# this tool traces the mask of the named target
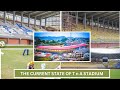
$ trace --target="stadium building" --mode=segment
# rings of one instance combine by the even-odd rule
[[[7,45],[32,45],[33,43],[33,32],[36,31],[60,31],[60,17],[59,13],[61,12],[57,11],[59,12],[55,11],[0,11],[0,41],[3,40],[5,41]]]
[[[80,11],[72,12],[73,11],[68,12],[64,11],[62,14],[62,22],[63,20],[62,26],[62,30],[65,31],[90,31],[91,33],[91,47],[94,48],[101,48],[118,47],[119,45],[119,12],[78,12]]]
[[[97,66],[94,67],[97,68],[97,67],[102,68],[105,61],[109,63],[106,65],[113,64],[119,62],[120,57],[119,40],[119,12],[107,12],[103,11],[97,12],[84,12],[74,11],[76,12],[70,11],[66,11],[62,12],[62,31],[87,31],[91,32],[91,61],[93,62],[89,63],[89,64],[93,64]],[[88,68],[88,65],[87,66],[83,65],[83,68]],[[81,64],[77,63],[79,67],[81,66],[79,65]],[[97,65],[99,62],[100,64],[101,65]],[[67,65],[64,66],[68,67]],[[104,68],[106,68],[105,66]]]

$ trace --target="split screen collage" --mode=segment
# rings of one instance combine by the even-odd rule
[[[15,69],[24,70],[49,70],[47,69],[56,70],[80,70],[84,69],[97,70],[110,70],[110,79],[120,79],[120,47],[119,40],[120,42],[119,33],[119,24],[120,26],[119,20],[120,12],[118,11],[108,11],[110,12],[102,11],[0,11],[0,57],[1,63],[0,61],[1,68],[0,66],[1,79],[15,79]]]

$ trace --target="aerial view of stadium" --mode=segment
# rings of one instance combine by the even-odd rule
[[[37,61],[90,61],[90,33],[88,32],[35,32],[34,37],[34,44],[35,52],[34,50],[35,55],[34,58],[35,56],[34,60]]]
[[[27,64],[31,61],[33,61],[33,33],[36,31],[59,31],[60,29],[60,18],[59,11],[0,11],[0,47],[1,51],[0,54],[2,55],[1,58],[1,77],[5,79],[10,79],[14,78],[14,69],[27,69]],[[40,65],[38,66],[35,65],[35,68],[38,67],[40,68]],[[57,67],[56,65],[52,65],[53,67]],[[48,67],[49,67],[47,64],[45,65]],[[3,47],[4,45],[4,49]]]
[[[112,68],[120,68],[120,56],[119,39],[119,12],[107,12],[103,11],[99,12],[83,12],[75,11],[77,12],[67,11],[63,11],[62,14],[62,31],[90,31],[91,33],[91,63],[77,63],[71,64],[73,63],[67,63],[63,62],[63,68],[68,66],[73,67],[77,65],[77,68]]]

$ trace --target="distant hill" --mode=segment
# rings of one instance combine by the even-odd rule
[[[60,37],[47,36],[43,37],[35,37],[35,40],[39,39],[42,40],[46,40],[44,41],[48,40],[52,40],[57,41],[63,43],[65,43],[72,42],[76,41],[80,43],[81,41],[81,43],[85,43],[89,42],[89,38],[83,38],[75,37],[77,38],[71,37],[59,36]],[[68,42],[66,42],[66,41],[67,41]]]
[[[52,40],[56,41],[61,40],[67,37],[63,36],[57,37],[46,36],[48,37],[39,37],[39,39],[44,40]]]

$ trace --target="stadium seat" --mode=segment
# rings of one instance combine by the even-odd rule
[[[104,29],[100,27],[99,26],[99,31],[97,26],[96,28],[95,25],[92,30],[91,27],[92,26],[87,25],[85,30],[84,28],[84,25],[82,23],[78,23],[80,24],[76,25],[77,26],[72,29],[70,29],[74,26],[70,26],[69,28],[67,27],[63,27],[63,31],[87,31],[91,32],[91,41],[94,42],[119,42],[119,31],[115,31],[110,29]]]

